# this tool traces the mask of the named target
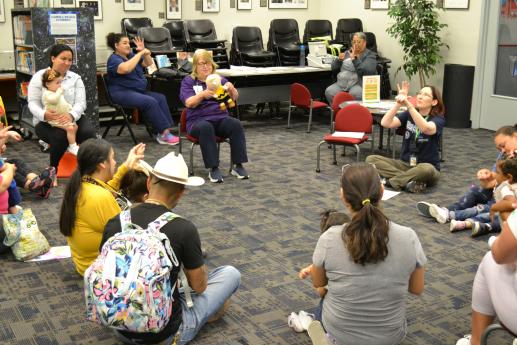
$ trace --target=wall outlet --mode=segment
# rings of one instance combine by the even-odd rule
[[[159,12],[158,15],[159,19],[164,19],[165,17],[165,13],[163,12]]]

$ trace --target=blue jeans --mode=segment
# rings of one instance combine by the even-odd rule
[[[468,208],[474,207],[479,204],[483,205],[493,201],[493,189],[483,189],[482,187],[475,185],[471,185],[470,190],[455,203],[447,207],[449,211],[464,210]]]
[[[222,308],[224,304],[236,291],[240,285],[241,275],[239,271],[233,266],[221,266],[210,272],[208,276],[207,288],[203,293],[199,294],[193,293],[191,295],[194,305],[190,308],[187,306],[184,294],[180,290],[180,300],[182,308],[182,323],[179,328],[180,338],[176,343],[178,345],[185,345],[195,338],[197,334],[206,323],[209,318]],[[115,332],[118,338],[126,344],[134,344],[131,340],[126,338],[119,333]],[[173,343],[175,333],[161,343],[169,345]]]

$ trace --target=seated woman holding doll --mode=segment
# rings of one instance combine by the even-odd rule
[[[249,176],[242,164],[248,161],[246,147],[246,142],[242,125],[240,121],[230,116],[225,106],[214,97],[216,93],[207,87],[207,77],[215,73],[217,66],[213,60],[211,52],[199,48],[194,54],[192,74],[184,78],[181,84],[180,97],[187,109],[187,133],[199,139],[200,145],[205,166],[209,171],[209,178],[212,183],[223,183],[223,176],[219,168],[219,153],[216,142],[216,136],[230,139],[231,154],[233,165],[231,173],[239,179],[247,179]],[[232,83],[227,81],[224,77],[220,77],[222,86],[229,95],[229,108],[238,97],[238,92]]]
[[[405,133],[402,145],[400,159],[393,159],[378,155],[371,155],[366,158],[366,162],[374,164],[381,176],[386,179],[386,185],[398,190],[405,190],[412,193],[423,192],[428,187],[436,184],[440,175],[439,143],[445,123],[444,114],[444,106],[439,91],[433,86],[425,86],[417,94],[415,107],[408,99],[409,83],[403,82],[398,94],[395,105],[384,115],[381,121],[381,125],[386,128],[405,128]],[[403,105],[408,110],[398,113]]]
[[[179,138],[171,134],[170,130],[173,126],[173,121],[166,98],[163,94],[147,90],[147,80],[144,74],[144,68],[150,66],[154,63],[149,50],[145,48],[143,40],[137,37],[133,41],[136,46],[137,54],[133,53],[130,46],[129,38],[123,34],[109,33],[107,36],[107,45],[113,49],[113,53],[109,58],[107,63],[108,79],[108,90],[114,102],[123,106],[133,108],[137,108],[143,111],[145,117],[150,123],[156,134],[156,139],[159,144],[174,145],[179,144]]]

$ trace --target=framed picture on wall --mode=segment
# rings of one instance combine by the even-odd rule
[[[4,22],[6,21],[5,17],[5,13],[4,0],[0,0],[0,22]]]
[[[75,4],[75,0],[54,0],[54,7],[59,8],[72,8],[76,6]]]
[[[443,0],[443,8],[448,9],[468,9],[469,7],[469,0]]]
[[[167,0],[165,1],[166,7],[166,19],[181,19],[181,0]]]
[[[307,9],[308,7],[308,0],[268,0],[268,7],[271,9]]]
[[[85,1],[87,0],[77,0],[76,2],[76,6],[80,8],[92,8],[94,12],[94,20],[102,20],[102,0],[91,0]]]
[[[53,1],[51,0],[30,0],[29,3],[29,7],[52,7],[53,5]]]
[[[389,9],[389,0],[371,0],[370,7],[372,9]]]
[[[220,10],[220,0],[203,0],[202,5],[202,12],[219,12]]]
[[[237,9],[240,10],[251,10],[252,8],[252,0],[237,0]]]
[[[145,11],[145,0],[123,0],[123,5],[124,11]]]

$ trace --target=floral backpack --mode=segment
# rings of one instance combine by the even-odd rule
[[[179,216],[171,212],[164,213],[144,229],[131,222],[130,210],[121,212],[120,217],[122,231],[109,239],[103,246],[99,256],[86,271],[84,277],[84,290],[88,320],[119,330],[141,333],[151,332],[156,333],[161,331],[168,323],[172,311],[173,293],[177,286],[176,281],[171,282],[170,274],[173,267],[179,267],[179,263],[166,235],[158,231],[167,223]]]

